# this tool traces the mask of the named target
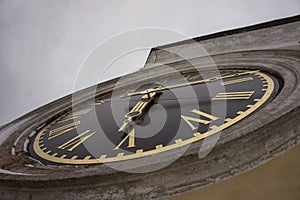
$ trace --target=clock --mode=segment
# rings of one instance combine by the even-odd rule
[[[230,53],[212,56],[217,69],[201,57],[194,59],[196,65],[192,66],[186,61],[171,63],[168,68],[161,66],[146,68],[128,75],[108,81],[80,91],[52,102],[25,115],[0,129],[0,195],[5,199],[28,199],[32,198],[63,199],[157,199],[189,191],[215,183],[251,169],[271,159],[298,143],[299,139],[299,101],[300,89],[299,82],[300,72],[298,51],[272,50],[270,51],[254,51]]]
[[[99,95],[95,98],[75,106],[72,111],[60,115],[42,127],[28,143],[29,156],[45,165],[74,165],[107,163],[135,159],[173,150],[200,141],[221,131],[235,124],[256,112],[275,98],[280,88],[278,81],[273,75],[259,70],[247,70],[228,69],[217,71],[183,71],[179,74],[170,74],[148,79],[134,85],[127,85]]]

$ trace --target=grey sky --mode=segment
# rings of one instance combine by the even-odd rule
[[[1,93],[0,116],[0,125],[8,122],[36,108],[72,92],[75,78],[81,64],[90,51],[98,44],[119,33],[133,29],[145,27],[157,27],[177,31],[189,36],[193,37],[220,31],[299,14],[300,0],[287,0],[283,1],[269,0],[250,1],[246,0],[202,0],[198,1],[184,0],[153,0],[149,1],[133,0],[118,1],[114,0],[103,1],[67,0],[63,1],[55,0],[0,0],[0,87]],[[147,55],[147,51],[137,54],[137,58],[132,57],[134,65],[142,65]]]

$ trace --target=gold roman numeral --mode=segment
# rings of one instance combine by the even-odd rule
[[[255,91],[246,91],[244,92],[232,92],[220,93],[215,96],[212,100],[246,100],[250,98],[254,92]]]
[[[77,136],[66,142],[58,147],[60,149],[64,149],[68,148],[68,151],[72,151],[81,144],[88,139],[93,135],[95,134],[95,132],[89,133],[91,132],[90,130],[86,130],[86,131]]]
[[[131,148],[135,147],[135,129],[132,129],[128,135],[113,149],[115,150],[119,149],[122,144],[127,140],[128,140],[128,144],[127,148]]]
[[[219,118],[206,113],[195,109],[194,109],[190,111],[196,114],[204,117],[208,119],[209,119],[211,120],[206,120],[192,117],[188,117],[188,116],[181,115],[182,119],[190,126],[192,130],[196,130],[198,128],[196,127],[192,124],[192,122],[196,122],[201,123],[206,125],[218,119],[219,119]]]
[[[199,74],[190,74],[186,76],[186,79],[189,80],[194,80],[199,78],[202,76]]]
[[[242,78],[229,81],[223,82],[220,84],[224,86],[238,83],[249,81],[253,80],[253,78],[251,77],[245,77],[247,78]]]
[[[84,115],[85,115],[93,109],[89,108],[87,109],[86,109],[78,111],[72,112],[69,114],[63,117],[59,122],[64,122],[72,119],[76,119]]]
[[[101,105],[105,103],[105,100],[95,99],[95,101],[88,104],[91,105],[96,106]]]
[[[48,141],[49,140],[50,140],[54,138],[70,131],[77,128],[80,123],[80,121],[75,121],[75,122],[68,124],[52,130],[49,133]]]

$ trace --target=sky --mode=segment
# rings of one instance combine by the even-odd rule
[[[125,32],[152,27],[157,29],[168,30],[188,38],[204,35],[230,29],[241,27],[290,16],[298,15],[300,10],[300,0],[255,0],[251,1],[247,0],[162,0],[143,1],[139,0],[125,0],[121,1],[111,0],[103,1],[87,0],[0,0],[0,89],[1,93],[0,116],[0,125],[5,124],[43,105],[73,92],[75,82],[82,65],[88,56],[95,48],[104,43],[108,45],[113,38]],[[123,66],[107,74],[107,78],[112,78],[120,73],[129,72],[144,64],[149,52],[150,48],[132,54],[125,59],[120,61],[118,66]],[[167,38],[160,38],[152,45],[163,45],[173,41]],[[138,39],[144,41],[155,40],[150,35]],[[101,65],[100,67],[103,71],[107,66]],[[125,42],[119,45],[127,45]]]

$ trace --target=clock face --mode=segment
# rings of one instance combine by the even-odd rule
[[[191,72],[182,72],[181,78],[175,75],[164,76],[145,81],[137,85],[123,87],[118,93],[108,92],[88,102],[78,106],[71,112],[62,115],[43,127],[29,143],[29,152],[31,157],[47,165],[53,165],[72,164],[76,165],[114,162],[144,157],[162,152],[168,151],[200,141],[225,129],[237,123],[260,109],[272,100],[276,95],[279,88],[278,81],[272,76],[261,71],[249,70],[219,70],[221,71]]]

